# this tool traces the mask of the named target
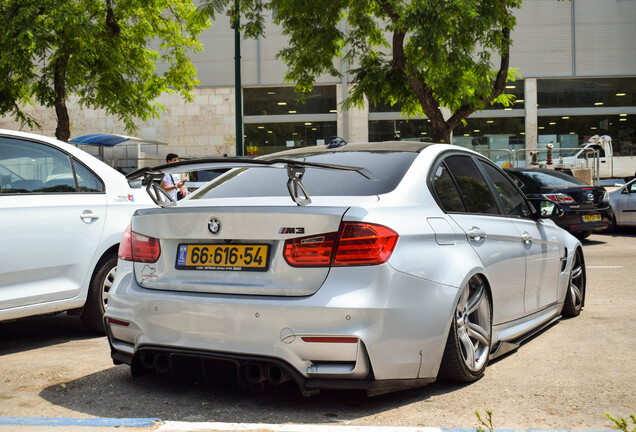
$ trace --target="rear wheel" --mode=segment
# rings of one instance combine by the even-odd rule
[[[613,213],[611,222],[610,224],[606,231],[609,232],[616,232],[617,230],[618,229],[615,215]]]
[[[117,264],[117,253],[111,253],[104,256],[99,262],[95,273],[91,281],[86,302],[81,315],[82,322],[90,329],[95,332],[103,334],[105,333],[103,318],[108,301],[109,292],[112,286],[115,276]]]
[[[492,324],[492,311],[491,302],[485,282],[482,277],[476,276],[470,280],[464,288],[455,310],[445,349],[444,355],[440,369],[440,377],[447,380],[462,382],[472,382],[482,377],[488,362],[491,346]]]
[[[583,306],[586,284],[585,270],[582,252],[579,248],[575,253],[574,260],[571,271],[563,308],[563,315],[569,317],[579,316]]]

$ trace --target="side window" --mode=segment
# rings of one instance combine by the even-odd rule
[[[442,162],[435,172],[433,179],[433,187],[442,207],[443,210],[447,212],[465,212],[466,210],[460,194],[445,164]]]
[[[55,193],[60,192],[75,192],[76,190],[74,176],[68,157],[64,155],[64,160],[61,159],[54,162],[45,179],[42,191],[45,192]]]
[[[605,153],[604,148],[599,145],[595,145],[588,147],[590,151],[585,152],[587,151],[581,152],[581,153],[578,157],[579,159],[592,158],[593,158],[598,154],[598,157],[605,157]],[[595,153],[590,150],[595,150],[597,153]]]
[[[100,179],[95,175],[91,172],[83,165],[76,160],[73,160],[75,170],[79,189],[80,192],[104,192],[104,186]]]
[[[75,178],[69,157],[63,152],[44,144],[20,139],[0,137],[0,160],[1,190],[2,194],[13,193],[43,193],[76,192]]]
[[[466,156],[452,156],[445,159],[445,162],[459,189],[468,213],[495,214],[499,214],[495,199],[490,192],[485,180],[471,158]]]
[[[483,161],[479,161],[481,165],[486,172],[499,196],[504,209],[508,216],[519,217],[530,217],[531,212],[524,197],[520,194],[509,179],[501,172],[491,165]]]
[[[525,186],[525,184],[520,179],[515,176],[511,174],[509,174],[510,177],[517,187],[518,187],[522,190],[524,190]]]

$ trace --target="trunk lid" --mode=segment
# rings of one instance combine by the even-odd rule
[[[151,264],[135,263],[135,277],[140,286],[151,289],[174,291],[223,294],[292,296],[306,296],[315,293],[328,275],[329,267],[313,268],[290,267],[283,255],[285,240],[300,237],[336,232],[349,206],[242,206],[189,206],[143,210],[132,218],[132,231],[160,240],[161,254],[157,262]],[[203,256],[207,262],[202,267]]]
[[[558,193],[568,194],[576,203],[568,204],[571,208],[589,209],[604,208],[608,206],[607,202],[602,200],[606,192],[603,187],[587,186],[569,186],[571,187],[551,188],[544,188],[541,193],[548,195]]]

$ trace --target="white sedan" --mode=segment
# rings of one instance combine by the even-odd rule
[[[2,240],[0,251],[0,321],[61,311],[79,314],[86,325],[94,331],[104,332],[103,314],[108,301],[108,294],[115,274],[118,246],[123,232],[135,210],[154,205],[145,190],[132,188],[122,174],[85,152],[69,144],[43,136],[0,129],[0,233]]]
[[[610,201],[614,214],[613,227],[619,227],[629,226],[633,227],[636,226],[636,179],[634,179],[609,193]]]
[[[480,379],[490,359],[514,349],[521,341],[563,316],[579,315],[585,300],[585,265],[581,243],[549,219],[563,213],[558,204],[541,199],[532,204],[501,169],[475,152],[457,146],[411,142],[388,142],[305,147],[256,159],[219,158],[207,167],[237,166],[176,204],[157,200],[161,207],[137,211],[121,242],[117,274],[105,318],[113,361],[130,365],[132,374],[165,373],[198,381],[235,379],[239,385],[256,391],[292,379],[306,396],[324,389],[365,389],[370,395],[427,384],[440,377],[465,382]],[[186,163],[156,167],[155,171],[187,170]],[[149,172],[146,180],[161,179],[161,172]],[[201,161],[193,161],[192,169],[203,169]]]

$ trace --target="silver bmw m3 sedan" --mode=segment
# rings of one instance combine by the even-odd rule
[[[528,200],[502,170],[478,153],[453,145],[407,142],[345,144],[341,141],[336,145],[295,149],[255,159],[221,158],[160,167],[144,172],[148,189],[161,207],[137,211],[121,242],[117,272],[104,319],[115,364],[128,363],[134,376],[151,373],[168,373],[181,380],[235,381],[240,387],[256,391],[288,381],[295,382],[304,396],[325,389],[361,389],[372,395],[418,386],[442,379],[469,382],[481,378],[489,360],[517,347],[523,340],[563,316],[578,316],[584,304],[586,276],[581,242],[551,221],[563,212],[553,201]],[[156,184],[165,172],[217,167],[231,169],[176,204]]]

